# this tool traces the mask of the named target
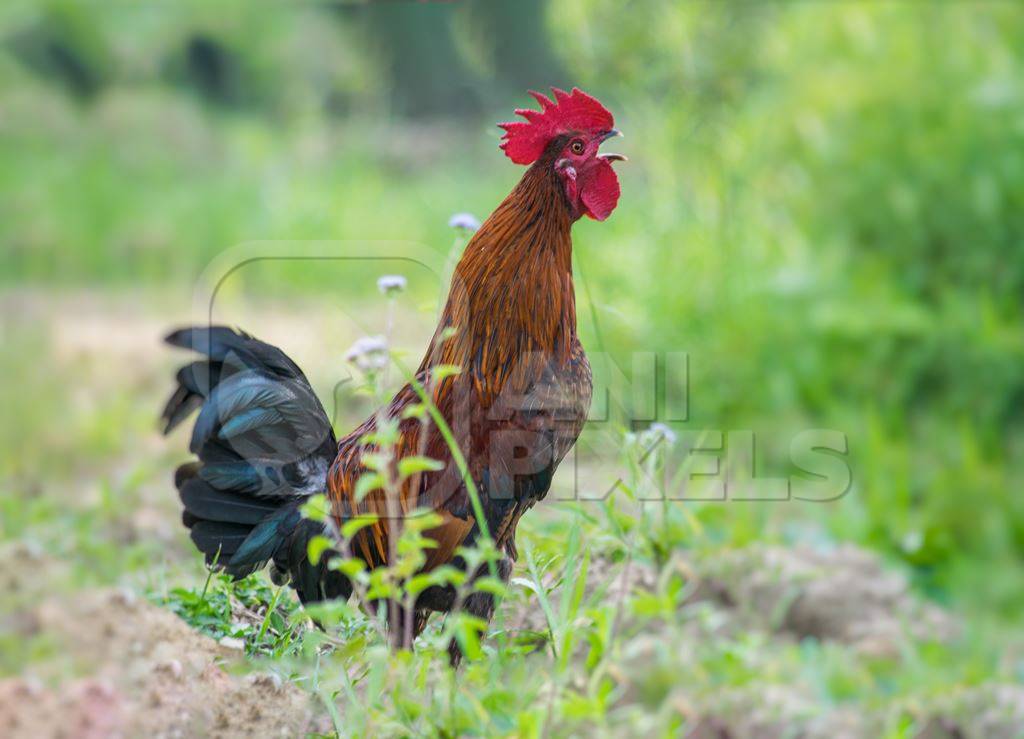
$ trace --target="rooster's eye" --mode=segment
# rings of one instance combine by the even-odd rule
[[[583,153],[585,148],[584,142],[580,139],[576,139],[571,143],[570,148],[574,154],[579,155]]]

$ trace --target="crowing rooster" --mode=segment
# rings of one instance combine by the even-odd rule
[[[598,152],[602,142],[618,134],[611,113],[594,98],[575,88],[570,94],[554,88],[554,100],[531,91],[541,108],[515,111],[526,120],[499,124],[505,132],[500,146],[513,162],[529,166],[519,183],[473,236],[454,272],[451,290],[434,336],[416,375],[453,432],[479,493],[488,532],[504,556],[496,570],[506,580],[516,557],[515,536],[519,517],[547,494],[555,469],[578,438],[589,409],[592,390],[591,370],[577,334],[572,265],[571,226],[584,215],[602,221],[615,209],[621,191],[611,164],[624,156]],[[375,513],[380,519],[353,536],[348,554],[363,559],[370,568],[389,563],[389,537],[398,534],[381,489],[357,501],[356,483],[365,472],[362,457],[375,449],[364,438],[375,429],[377,415],[337,441],[325,411],[300,368],[279,349],[241,332],[220,326],[177,330],[166,339],[172,345],[196,351],[207,357],[181,368],[177,387],[163,413],[167,433],[198,408],[190,449],[199,459],[177,469],[176,482],[184,508],[183,521],[206,560],[238,578],[271,563],[273,577],[289,582],[303,603],[351,596],[352,584],[322,558],[314,566],[306,555],[309,539],[324,532],[324,524],[303,517],[299,509],[309,496],[326,491],[336,526],[360,514]],[[428,551],[424,572],[446,563],[465,566],[456,549],[471,545],[482,532],[462,476],[437,426],[402,416],[405,408],[421,401],[413,387],[406,384],[383,411],[388,418],[401,419],[395,458],[421,454],[443,462],[444,468],[408,477],[400,492],[401,512],[427,507],[441,515],[441,523],[426,534],[438,544]],[[398,645],[407,643],[400,635],[418,634],[431,611],[446,612],[456,606],[454,589],[437,585],[423,592],[414,605],[413,626],[389,623]],[[495,605],[491,595],[476,591],[457,606],[488,621]],[[453,364],[462,370],[430,385],[431,368]]]

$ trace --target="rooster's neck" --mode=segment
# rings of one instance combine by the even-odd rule
[[[490,308],[488,315],[469,316],[471,320],[480,319],[490,322],[497,315],[510,321],[510,330],[526,332],[542,343],[555,340],[557,330],[565,327],[567,316],[570,320],[571,332],[575,333],[575,309],[573,297],[571,228],[573,220],[563,188],[550,163],[543,159],[528,169],[519,183],[486,221],[470,242],[455,272],[456,278],[462,280],[467,290]]]
[[[571,272],[571,227],[576,218],[572,215],[569,202],[560,179],[554,171],[553,164],[547,155],[529,168],[512,191],[484,223],[468,245],[460,264],[470,268],[477,262],[495,261],[501,263],[514,272],[518,268],[552,268]]]
[[[473,236],[455,270],[441,325],[457,327],[458,333],[440,353],[446,360],[471,369],[486,384],[504,384],[512,367],[522,365],[521,357],[537,354],[557,363],[568,361],[570,348],[576,337],[576,316],[572,270],[571,213],[562,186],[545,157],[529,168],[519,183]]]

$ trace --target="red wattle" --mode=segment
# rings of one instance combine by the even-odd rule
[[[620,194],[620,185],[616,174],[610,162],[600,158],[596,163],[581,174],[577,183],[581,194],[580,198],[586,209],[585,214],[596,221],[604,221],[616,207]]]

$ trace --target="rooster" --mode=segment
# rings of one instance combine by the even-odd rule
[[[529,166],[521,180],[472,237],[454,271],[450,292],[433,338],[411,384],[402,387],[387,406],[339,440],[302,370],[279,349],[240,331],[221,326],[184,328],[168,335],[167,343],[205,356],[181,369],[163,415],[166,434],[198,409],[189,448],[199,459],[179,467],[175,477],[192,541],[210,564],[240,578],[270,563],[272,578],[291,585],[303,603],[351,596],[352,583],[329,564],[330,555],[310,562],[307,543],[325,531],[325,523],[303,517],[301,507],[313,494],[326,493],[332,530],[362,513],[377,516],[349,540],[346,555],[361,558],[369,568],[390,564],[400,526],[401,514],[428,507],[439,514],[439,523],[425,534],[437,544],[426,550],[425,572],[447,563],[466,568],[458,550],[488,535],[500,553],[495,572],[506,581],[516,558],[515,534],[520,517],[547,494],[555,470],[581,432],[592,399],[592,372],[577,334],[570,227],[584,215],[602,222],[615,210],[621,189],[611,163],[625,157],[598,151],[603,141],[617,135],[612,115],[598,100],[575,88],[569,93],[553,88],[554,99],[531,91],[541,108],[515,110],[526,120],[498,124],[505,131],[499,146],[514,163]],[[365,471],[365,455],[378,451],[370,440],[382,417],[399,423],[393,459],[426,455],[442,464],[404,479],[396,506],[381,489],[357,497],[356,484]],[[488,622],[495,608],[492,594],[480,591],[458,600],[453,587],[436,585],[420,593],[410,615],[391,607],[388,623],[396,646],[408,646],[432,612],[448,612],[457,607]],[[465,460],[461,470],[438,426],[402,412],[421,402],[420,392],[426,393],[445,420]],[[463,474],[470,474],[480,497],[475,506]],[[457,366],[458,373],[434,373],[440,366]],[[452,661],[458,662],[458,647],[452,644]]]

